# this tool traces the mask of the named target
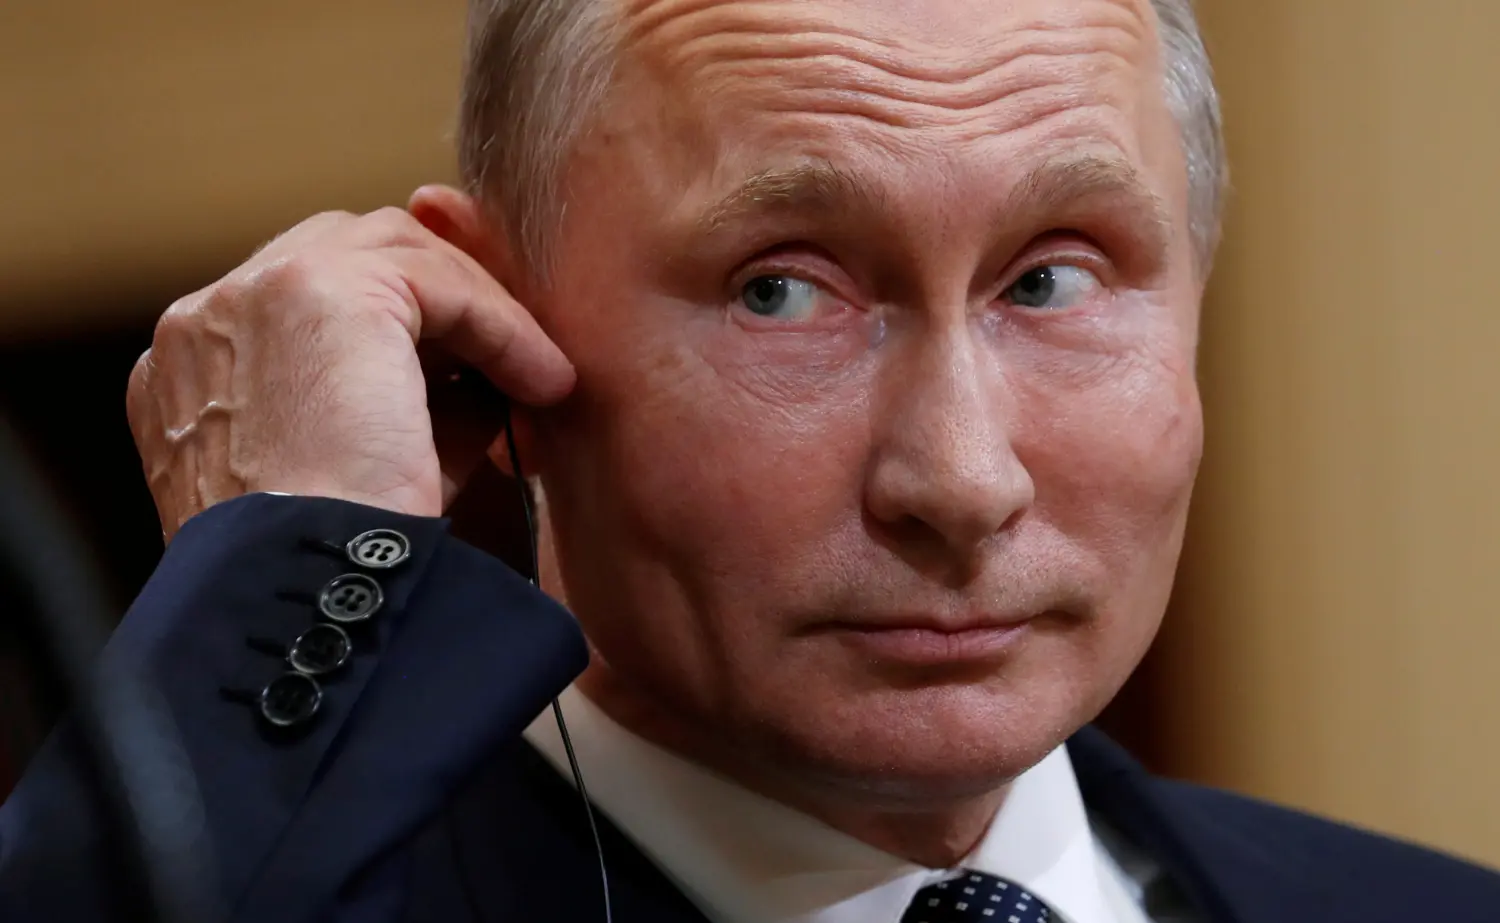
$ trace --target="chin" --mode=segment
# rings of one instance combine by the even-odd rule
[[[755,716],[752,726],[760,727],[772,769],[790,784],[811,784],[842,793],[843,797],[879,802],[891,808],[904,803],[916,806],[978,797],[1002,787],[1043,759],[1093,716],[1086,696],[1065,688],[1041,688],[1022,695],[1012,688],[978,685],[872,690],[824,699],[825,707],[809,708],[805,698],[797,708]]]

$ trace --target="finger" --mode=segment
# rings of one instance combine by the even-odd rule
[[[572,364],[526,310],[472,258],[433,235],[429,246],[397,247],[380,251],[381,257],[396,265],[419,310],[409,319],[408,328],[418,340],[432,340],[477,369],[507,395],[535,407],[553,404],[568,396],[577,380]]]
[[[138,448],[143,448],[142,443],[143,435],[149,431],[150,422],[148,416],[150,408],[149,389],[154,357],[151,349],[146,349],[131,369],[126,388],[126,415],[128,424]]]

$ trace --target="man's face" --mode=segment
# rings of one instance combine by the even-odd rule
[[[1187,234],[1186,169],[1165,99],[1155,22],[1145,0],[762,0],[717,3],[634,0],[615,92],[571,166],[556,286],[536,312],[579,372],[578,392],[561,409],[536,417],[536,449],[564,591],[598,652],[586,686],[633,726],[731,771],[913,800],[981,792],[1021,772],[1099,712],[1139,661],[1165,608],[1201,447],[1201,419],[1193,373],[1199,293]]]

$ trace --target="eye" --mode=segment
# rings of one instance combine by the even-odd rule
[[[783,274],[768,274],[751,279],[744,286],[741,293],[741,301],[747,309],[758,316],[780,320],[798,321],[810,319],[816,311],[822,293],[817,286],[807,281]]]
[[[1088,270],[1073,265],[1059,264],[1034,268],[1023,275],[1005,293],[1011,302],[1021,307],[1039,310],[1060,310],[1072,307],[1085,300],[1103,285],[1097,276]]]

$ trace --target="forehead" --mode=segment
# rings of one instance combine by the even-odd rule
[[[851,129],[861,120],[888,127],[921,129],[946,143],[1013,133],[1060,118],[1081,121],[1092,108],[1094,129],[1121,134],[1119,123],[1132,120],[1148,89],[1160,87],[1155,20],[1147,0],[717,0],[626,0],[625,60],[650,73],[673,107],[711,124],[715,113],[743,117],[747,95],[785,119],[801,116],[845,119]]]
[[[1040,170],[1086,159],[1132,181],[1134,195],[1113,198],[1108,210],[1166,230],[1174,255],[1186,244],[1187,178],[1177,127],[1167,105],[1157,24],[1150,0],[619,0],[625,14],[616,81],[609,103],[573,157],[568,214],[629,215],[634,235],[664,252],[692,240],[691,233],[713,225],[723,203],[765,203],[755,179],[821,164],[855,179],[871,206],[854,212],[835,196],[832,212],[891,219],[878,229],[897,244],[943,248],[981,246],[994,233],[1021,233],[1023,225],[1046,217],[1007,212]],[[671,240],[648,240],[656,229]]]

